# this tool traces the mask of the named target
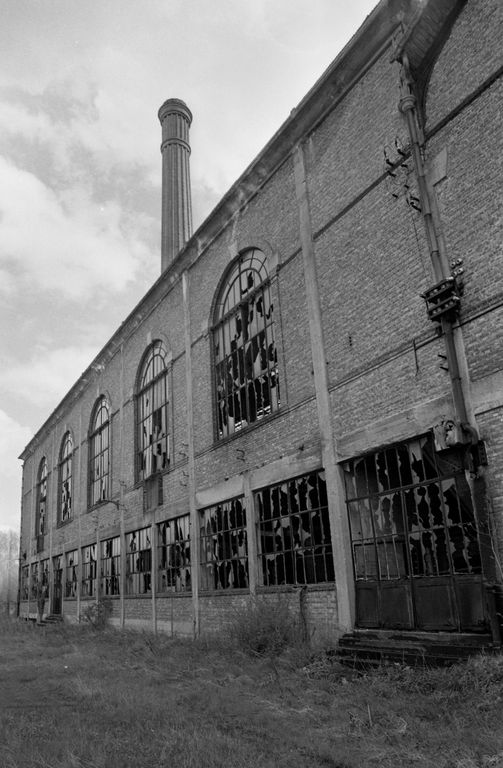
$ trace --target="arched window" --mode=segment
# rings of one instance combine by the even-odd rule
[[[48,468],[45,456],[40,463],[37,478],[36,509],[36,527],[35,534],[37,537],[46,535],[47,530],[47,521],[46,517],[47,509],[47,486]]]
[[[279,388],[277,356],[274,334],[273,306],[266,264],[266,255],[257,249],[251,249],[244,252],[233,265],[219,295],[215,313],[213,332],[218,435],[223,438],[277,410],[279,403]]]
[[[137,436],[138,476],[139,480],[145,480],[154,474],[167,468],[169,461],[168,395],[167,353],[161,341],[154,341],[148,351],[142,364],[138,381],[137,412]]]
[[[62,443],[60,454],[59,471],[59,493],[58,512],[59,522],[62,523],[71,519],[72,515],[72,473],[73,441],[69,431],[64,436]]]
[[[105,398],[101,397],[97,402],[95,406],[91,423],[91,430],[89,440],[90,452],[89,473],[90,507],[109,498],[109,434],[110,420],[109,408]]]

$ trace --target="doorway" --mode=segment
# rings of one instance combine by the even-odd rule
[[[358,627],[434,631],[483,632],[487,630],[479,539],[470,491],[463,468],[463,449],[453,449],[440,453],[435,450],[432,433],[420,438],[386,448],[345,462],[344,469],[356,590],[356,623]]]

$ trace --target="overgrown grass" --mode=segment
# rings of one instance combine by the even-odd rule
[[[360,768],[364,766],[438,768],[501,768],[503,764],[503,657],[481,657],[451,668],[425,669],[392,666],[364,674],[355,673],[322,654],[299,666],[297,657],[285,652],[266,655],[250,654],[215,639],[194,642],[106,629],[97,633],[89,625],[36,627],[23,622],[5,621],[0,625],[0,767],[7,768],[160,768],[175,765],[179,768],[317,768]]]

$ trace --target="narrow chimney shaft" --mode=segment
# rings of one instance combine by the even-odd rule
[[[158,115],[162,129],[161,153],[162,157],[162,219],[161,242],[161,273],[171,264],[192,234],[192,217],[189,160],[190,155],[189,130],[192,120],[192,115],[185,102],[174,98],[166,101],[159,110]]]

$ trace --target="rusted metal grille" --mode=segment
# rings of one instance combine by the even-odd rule
[[[449,574],[481,574],[481,561],[477,529],[468,485],[464,475],[461,456],[451,451],[447,460],[435,453],[432,435],[427,436],[346,462],[343,466],[345,472],[347,500],[351,530],[355,575],[357,580],[390,580],[408,577],[431,577]]]
[[[231,272],[223,290],[217,308],[216,325],[213,332],[216,386],[218,431],[219,437],[225,437],[277,410],[279,403],[279,384],[277,355],[274,334],[273,306],[265,263],[266,257],[260,250],[252,249],[241,256]]]
[[[246,512],[242,499],[236,498],[201,511],[200,537],[201,541],[201,588],[211,590],[216,590],[248,587],[248,556],[246,526]]]
[[[263,585],[300,584],[315,584],[335,581],[325,476],[323,472],[315,472],[265,489],[255,494],[255,502],[258,513],[260,557]]]

